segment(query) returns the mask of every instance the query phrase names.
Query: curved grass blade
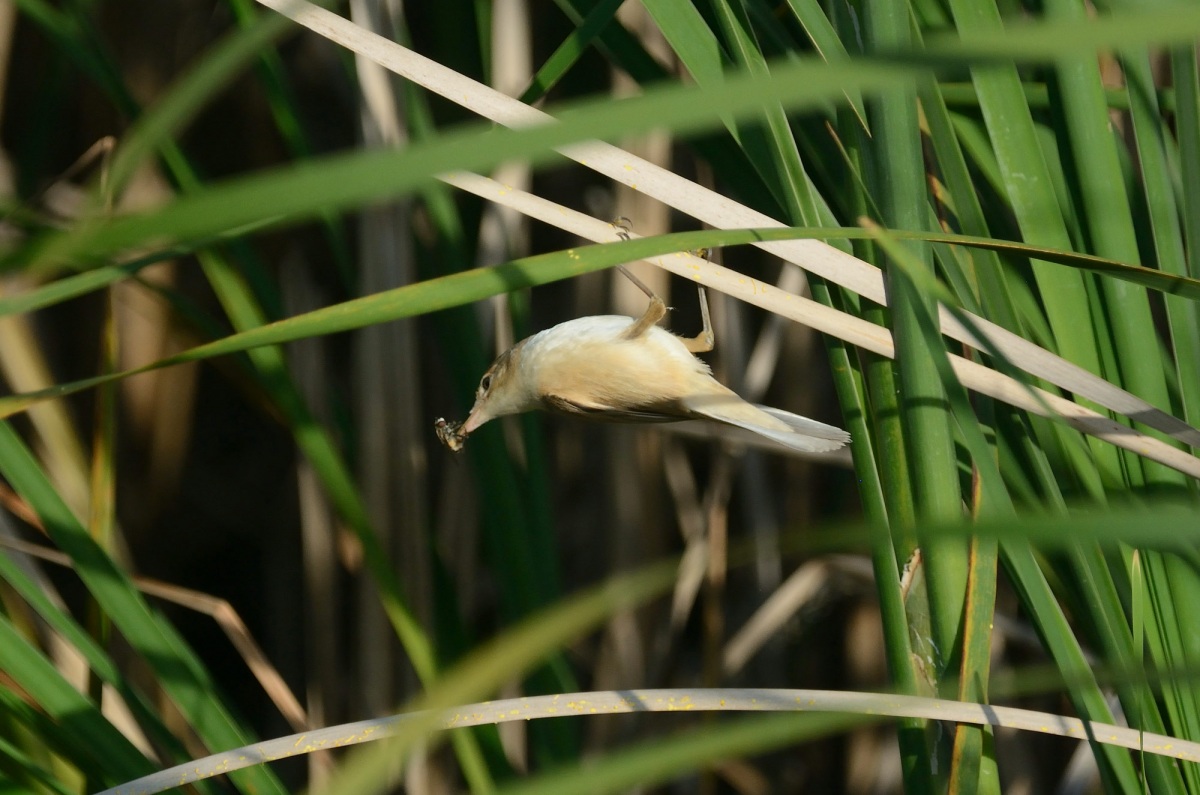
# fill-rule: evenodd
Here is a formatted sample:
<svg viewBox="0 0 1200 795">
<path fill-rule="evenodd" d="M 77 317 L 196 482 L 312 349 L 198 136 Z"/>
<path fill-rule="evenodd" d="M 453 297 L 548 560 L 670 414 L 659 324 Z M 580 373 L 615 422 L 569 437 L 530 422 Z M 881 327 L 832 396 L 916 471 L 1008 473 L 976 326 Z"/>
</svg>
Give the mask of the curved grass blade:
<svg viewBox="0 0 1200 795">
<path fill-rule="evenodd" d="M 1042 260 L 1130 282 L 1167 295 L 1200 302 L 1200 280 L 1091 255 L 972 235 L 889 229 L 887 234 L 898 239 L 957 245 L 1025 258 Z M 142 268 L 164 259 L 188 253 L 189 248 L 170 249 L 120 265 L 103 267 L 56 280 L 28 291 L 10 295 L 0 295 L 0 315 L 17 314 L 47 307 L 84 295 L 134 275 Z M 759 241 L 802 239 L 869 239 L 871 234 L 859 227 L 792 227 L 749 230 L 710 230 L 677 234 L 698 236 L 694 243 L 690 237 L 679 237 L 680 250 L 735 245 L 752 240 Z"/>
<path fill-rule="evenodd" d="M 388 741 L 351 758 L 333 778 L 323 784 L 319 792 L 350 792 L 361 793 L 378 791 L 389 771 L 395 770 L 397 759 L 404 759 L 416 744 L 438 728 L 439 715 L 442 711 L 492 692 L 504 683 L 522 676 L 567 642 L 590 631 L 615 612 L 634 608 L 668 591 L 677 579 L 677 563 L 670 561 L 616 577 L 576 595 L 569 596 L 506 632 L 496 640 L 472 653 L 412 705 L 423 714 L 401 726 Z"/>
<path fill-rule="evenodd" d="M 958 65 L 994 62 L 1045 63 L 1065 56 L 1088 54 L 1120 46 L 1147 46 L 1153 44 L 1191 44 L 1200 28 L 1200 9 L 1189 3 L 1165 2 L 1154 8 L 1140 7 L 1091 17 L 1083 24 L 1073 19 L 1009 25 L 984 30 L 975 29 L 966 37 L 944 34 L 929 38 L 930 47 L 921 55 L 935 62 L 944 61 Z M 1168 30 L 1174 24 L 1178 30 Z"/>
<path fill-rule="evenodd" d="M 257 346 L 290 342 L 316 335 L 335 333 L 395 319 L 442 310 L 512 290 L 541 285 L 626 262 L 681 251 L 767 241 L 828 237 L 869 238 L 871 233 L 860 228 L 811 229 L 786 227 L 743 230 L 703 230 L 616 242 L 532 257 L 497 266 L 472 270 L 345 302 L 229 336 L 135 370 L 111 376 L 121 378 L 161 367 L 243 351 Z M 962 244 L 1012 252 L 1036 252 L 1037 256 L 1161 286 L 1181 295 L 1200 297 L 1200 282 L 1090 256 L 962 235 L 887 230 L 890 237 Z M 11 416 L 37 400 L 69 394 L 106 382 L 106 376 L 84 380 L 37 393 L 0 397 L 0 417 Z M 35 294 L 0 298 L 0 314 L 20 300 L 45 305 L 43 291 L 55 288 L 56 282 L 31 292 Z M 114 278 L 125 273 L 120 269 L 105 271 Z"/>
<path fill-rule="evenodd" d="M 237 179 L 178 199 L 156 211 L 110 219 L 94 218 L 79 222 L 73 230 L 53 236 L 3 263 L 3 268 L 91 267 L 131 247 L 176 243 L 288 223 L 404 194 L 440 173 L 455 170 L 481 170 L 518 157 L 541 163 L 558 157 L 551 149 L 598 137 L 626 135 L 658 125 L 658 119 L 670 114 L 683 130 L 712 125 L 710 107 L 720 107 L 733 116 L 752 114 L 763 101 L 778 100 L 793 110 L 840 93 L 848 84 L 878 87 L 909 80 L 910 71 L 861 62 L 833 73 L 822 64 L 802 63 L 781 68 L 773 77 L 737 76 L 712 89 L 670 88 L 648 91 L 645 95 L 620 101 L 590 102 L 580 109 L 563 111 L 559 122 L 518 130 L 493 130 L 485 124 L 471 124 L 401 151 L 371 151 L 331 156 L 318 161 Z M 522 105 L 523 113 L 515 123 L 529 124 L 531 117 L 543 123 L 551 118 Z"/>
<path fill-rule="evenodd" d="M 211 775 L 230 766 L 259 764 L 331 747 L 365 743 L 391 737 L 408 730 L 410 724 L 428 720 L 432 731 L 552 717 L 665 712 L 787 712 L 743 730 L 718 725 L 703 745 L 694 742 L 695 732 L 650 743 L 655 752 L 640 756 L 654 758 L 667 746 L 674 746 L 673 760 L 658 775 L 676 774 L 719 757 L 755 753 L 809 736 L 821 736 L 887 717 L 908 716 L 1022 730 L 1045 735 L 1084 739 L 1091 735 L 1117 748 L 1145 749 L 1146 753 L 1187 760 L 1200 760 L 1200 744 L 1156 734 L 1140 734 L 1137 730 L 1032 710 L 912 696 L 846 691 L 730 688 L 720 689 L 694 689 L 601 691 L 521 698 L 462 705 L 440 713 L 407 713 L 321 729 L 301 735 L 282 737 L 222 753 L 121 785 L 98 795 L 149 795 Z M 505 788 L 504 793 L 573 792 L 595 778 L 598 764 L 592 761 L 587 769 L 558 772 Z M 619 769 L 606 774 L 608 787 L 625 787 L 662 779 L 647 777 L 653 767 L 646 761 L 635 765 L 638 777 L 622 763 Z M 840 720 L 808 722 L 801 720 L 815 712 L 841 714 Z M 725 733 L 725 745 L 709 746 Z M 806 735 L 810 729 L 821 734 Z"/>
</svg>

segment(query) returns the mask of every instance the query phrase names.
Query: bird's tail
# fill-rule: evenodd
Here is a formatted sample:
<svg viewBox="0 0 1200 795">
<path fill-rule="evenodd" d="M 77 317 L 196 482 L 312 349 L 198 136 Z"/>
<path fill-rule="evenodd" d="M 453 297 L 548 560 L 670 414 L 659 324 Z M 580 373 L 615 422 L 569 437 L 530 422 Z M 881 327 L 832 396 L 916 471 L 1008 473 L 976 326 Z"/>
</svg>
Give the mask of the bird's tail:
<svg viewBox="0 0 1200 795">
<path fill-rule="evenodd" d="M 793 435 L 807 439 L 816 446 L 810 449 L 819 452 L 824 452 L 838 449 L 851 442 L 851 435 L 843 429 L 782 410 L 763 406 L 755 407 L 788 425 Z"/>
<path fill-rule="evenodd" d="M 743 400 L 733 392 L 715 395 L 710 394 L 690 396 L 683 400 L 683 404 L 692 415 L 706 418 L 745 429 L 775 441 L 790 448 L 806 452 L 827 452 L 839 449 L 851 440 L 850 434 L 839 428 L 778 409 L 755 405 Z"/>
</svg>

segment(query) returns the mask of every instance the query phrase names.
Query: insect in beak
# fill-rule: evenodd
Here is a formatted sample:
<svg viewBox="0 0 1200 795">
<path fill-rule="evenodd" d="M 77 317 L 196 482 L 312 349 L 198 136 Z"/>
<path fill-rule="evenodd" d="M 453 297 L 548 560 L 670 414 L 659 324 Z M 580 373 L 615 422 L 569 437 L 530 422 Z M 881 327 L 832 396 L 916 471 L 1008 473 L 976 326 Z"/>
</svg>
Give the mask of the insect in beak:
<svg viewBox="0 0 1200 795">
<path fill-rule="evenodd" d="M 435 432 L 440 442 L 454 452 L 462 451 L 467 436 L 461 432 L 462 423 L 449 422 L 443 418 L 438 418 L 435 422 Z"/>
</svg>

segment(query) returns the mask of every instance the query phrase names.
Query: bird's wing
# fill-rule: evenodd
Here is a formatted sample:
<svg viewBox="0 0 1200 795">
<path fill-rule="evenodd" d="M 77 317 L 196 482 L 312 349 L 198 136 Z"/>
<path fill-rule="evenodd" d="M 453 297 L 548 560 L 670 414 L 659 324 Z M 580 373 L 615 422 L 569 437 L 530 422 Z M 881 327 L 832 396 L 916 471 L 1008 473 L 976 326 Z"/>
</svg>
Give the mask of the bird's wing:
<svg viewBox="0 0 1200 795">
<path fill-rule="evenodd" d="M 755 405 L 743 400 L 731 391 L 726 394 L 707 394 L 684 397 L 682 403 L 692 416 L 705 418 L 746 429 L 793 449 L 808 452 L 827 452 L 839 449 L 850 441 L 850 435 L 841 429 L 784 411 Z"/>
<path fill-rule="evenodd" d="M 546 408 L 550 410 L 579 416 L 595 420 L 621 422 L 665 422 L 676 421 L 687 418 L 657 412 L 650 408 L 616 408 L 575 400 L 559 395 L 543 395 L 541 399 Z"/>
</svg>

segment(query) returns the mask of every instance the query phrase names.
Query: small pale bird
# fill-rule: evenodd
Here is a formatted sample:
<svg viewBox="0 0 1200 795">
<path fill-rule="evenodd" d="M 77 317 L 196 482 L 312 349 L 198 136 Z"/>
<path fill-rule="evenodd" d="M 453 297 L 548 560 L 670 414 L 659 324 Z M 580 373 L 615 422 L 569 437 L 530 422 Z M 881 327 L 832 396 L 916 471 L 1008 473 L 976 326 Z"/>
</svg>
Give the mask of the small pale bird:
<svg viewBox="0 0 1200 795">
<path fill-rule="evenodd" d="M 468 435 L 490 420 L 539 408 L 602 420 L 658 422 L 705 419 L 743 428 L 790 448 L 808 452 L 827 452 L 843 447 L 851 438 L 845 430 L 787 412 L 749 403 L 713 378 L 709 366 L 692 354 L 712 350 L 714 342 L 703 287 L 699 290 L 705 330 L 695 338 L 680 338 L 656 324 L 667 314 L 665 303 L 623 267 L 622 271 L 650 297 L 650 304 L 641 318 L 608 315 L 576 318 L 530 336 L 499 356 L 481 379 L 471 413 L 461 425 L 440 419 L 435 423 L 438 438 L 454 451 L 460 450 Z"/>
</svg>

